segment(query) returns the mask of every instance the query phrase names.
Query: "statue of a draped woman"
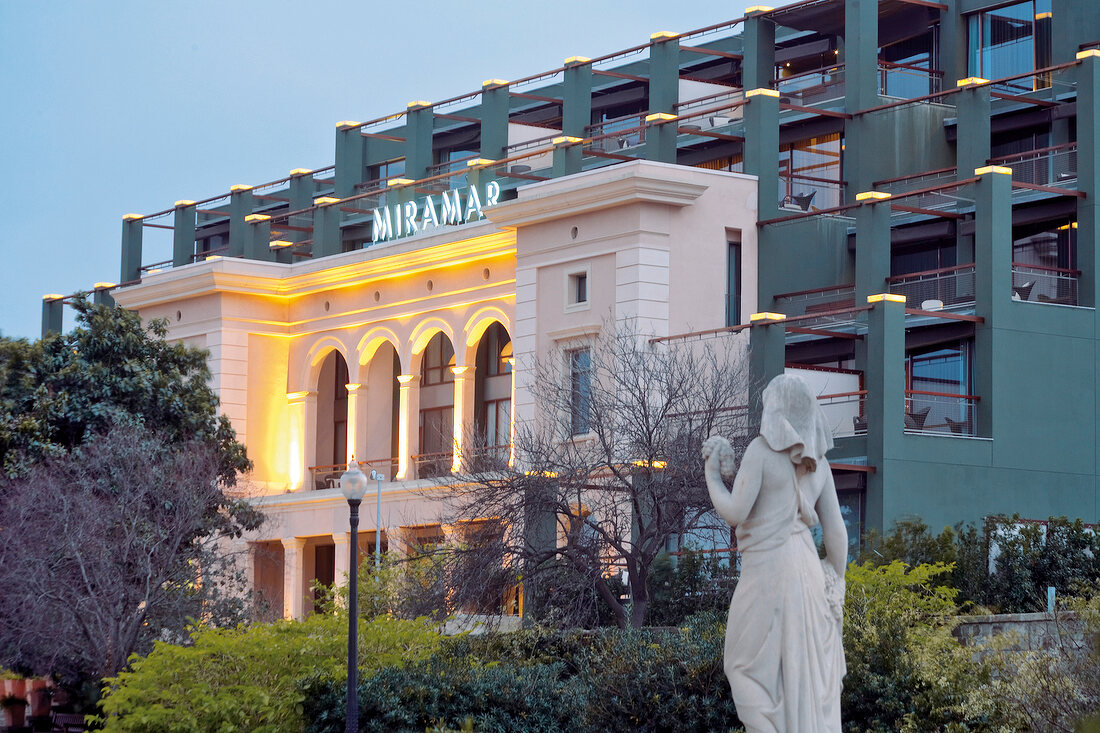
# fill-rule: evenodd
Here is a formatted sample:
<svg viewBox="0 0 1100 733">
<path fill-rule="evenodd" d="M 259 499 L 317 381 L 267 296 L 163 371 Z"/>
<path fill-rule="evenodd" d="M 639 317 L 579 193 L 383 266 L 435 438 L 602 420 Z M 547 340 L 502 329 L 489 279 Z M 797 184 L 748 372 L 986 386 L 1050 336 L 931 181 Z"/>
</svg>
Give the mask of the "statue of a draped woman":
<svg viewBox="0 0 1100 733">
<path fill-rule="evenodd" d="M 741 574 L 730 605 L 723 661 L 739 717 L 749 733 L 808 733 L 841 731 L 840 696 L 845 668 L 841 631 L 845 568 L 847 563 L 847 536 L 826 452 L 833 445 L 831 433 L 815 396 L 805 381 L 794 375 L 779 375 L 764 390 L 761 434 L 749 444 L 729 490 L 725 482 L 733 473 L 734 455 L 727 440 L 714 436 L 704 443 L 705 474 L 710 497 L 718 513 L 734 528 L 741 557 Z M 809 529 L 820 523 L 827 557 L 821 561 Z"/>
</svg>

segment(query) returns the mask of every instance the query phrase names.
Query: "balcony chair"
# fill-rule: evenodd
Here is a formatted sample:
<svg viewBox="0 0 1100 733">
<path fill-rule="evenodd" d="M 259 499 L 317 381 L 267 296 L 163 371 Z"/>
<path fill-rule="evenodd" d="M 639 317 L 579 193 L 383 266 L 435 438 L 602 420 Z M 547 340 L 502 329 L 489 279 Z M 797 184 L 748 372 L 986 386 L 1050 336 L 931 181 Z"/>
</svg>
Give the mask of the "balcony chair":
<svg viewBox="0 0 1100 733">
<path fill-rule="evenodd" d="M 904 419 L 906 429 L 917 430 L 923 430 L 926 421 L 931 408 L 929 405 L 919 410 L 913 410 L 905 414 Z"/>
<path fill-rule="evenodd" d="M 530 165 L 520 164 L 514 164 L 509 167 L 509 172 L 514 173 L 529 173 L 532 169 Z"/>
<path fill-rule="evenodd" d="M 780 205 L 794 204 L 803 211 L 809 211 L 812 201 L 816 194 L 816 190 L 799 194 L 792 194 L 786 197 L 781 201 Z"/>
<path fill-rule="evenodd" d="M 857 416 L 853 416 L 853 431 L 858 434 L 867 432 L 868 424 L 866 418 L 861 416 L 855 415 Z"/>
<path fill-rule="evenodd" d="M 1025 283 L 1019 286 L 1013 286 L 1013 299 L 1016 300 L 1027 301 L 1035 284 L 1034 280 Z"/>
<path fill-rule="evenodd" d="M 952 434 L 968 434 L 967 425 L 967 420 L 958 421 L 954 420 L 946 416 L 944 419 Z"/>
</svg>

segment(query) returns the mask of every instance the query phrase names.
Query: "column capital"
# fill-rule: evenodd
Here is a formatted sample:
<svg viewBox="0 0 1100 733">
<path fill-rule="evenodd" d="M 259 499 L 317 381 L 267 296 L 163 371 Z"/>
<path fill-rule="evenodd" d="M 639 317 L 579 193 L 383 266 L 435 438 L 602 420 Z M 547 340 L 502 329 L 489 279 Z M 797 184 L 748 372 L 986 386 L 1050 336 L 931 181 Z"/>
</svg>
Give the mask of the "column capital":
<svg viewBox="0 0 1100 733">
<path fill-rule="evenodd" d="M 354 392 L 359 390 L 363 385 L 360 383 L 346 383 L 345 388 L 350 392 Z"/>
<path fill-rule="evenodd" d="M 350 540 L 349 533 L 344 531 L 343 533 L 333 533 L 332 537 L 334 544 L 339 545 L 345 545 L 349 544 Z"/>
<path fill-rule="evenodd" d="M 402 374 L 397 376 L 398 381 L 402 387 L 406 387 L 412 383 L 414 379 L 418 379 L 419 375 L 409 374 Z"/>
<path fill-rule="evenodd" d="M 472 377 L 475 370 L 475 366 L 455 366 L 450 368 L 450 369 L 456 378 L 468 378 Z"/>
<path fill-rule="evenodd" d="M 303 550 L 306 543 L 306 538 L 302 537 L 287 537 L 279 539 L 285 551 L 286 550 L 300 551 Z"/>
</svg>

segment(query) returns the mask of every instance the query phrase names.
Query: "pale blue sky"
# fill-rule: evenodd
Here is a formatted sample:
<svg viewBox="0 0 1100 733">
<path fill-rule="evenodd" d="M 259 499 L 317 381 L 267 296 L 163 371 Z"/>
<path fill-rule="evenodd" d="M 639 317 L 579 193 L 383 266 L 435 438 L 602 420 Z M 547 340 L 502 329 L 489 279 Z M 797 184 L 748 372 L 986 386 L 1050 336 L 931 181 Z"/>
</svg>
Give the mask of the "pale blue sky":
<svg viewBox="0 0 1100 733">
<path fill-rule="evenodd" d="M 36 337 L 41 329 L 41 295 L 89 289 L 95 281 L 119 279 L 121 216 L 166 209 L 177 199 L 201 199 L 227 191 L 235 183 L 255 184 L 279 178 L 295 167 L 317 168 L 332 163 L 336 120 L 363 120 L 402 110 L 413 99 L 437 100 L 476 90 L 488 78 L 515 79 L 554 67 L 571 55 L 597 56 L 646 41 L 654 30 L 686 31 L 737 17 L 748 2 L 634 0 L 630 2 L 547 3 L 516 1 L 356 3 L 221 0 L 35 3 L 0 0 L 0 326 L 2 335 Z"/>
</svg>

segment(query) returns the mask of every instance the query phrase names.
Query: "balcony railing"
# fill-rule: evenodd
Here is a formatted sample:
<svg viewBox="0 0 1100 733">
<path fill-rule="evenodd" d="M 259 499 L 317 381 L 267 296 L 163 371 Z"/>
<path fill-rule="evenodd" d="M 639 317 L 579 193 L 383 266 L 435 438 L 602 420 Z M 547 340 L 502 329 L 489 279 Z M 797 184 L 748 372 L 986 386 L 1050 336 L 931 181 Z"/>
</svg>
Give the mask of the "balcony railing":
<svg viewBox="0 0 1100 733">
<path fill-rule="evenodd" d="M 888 96 L 906 99 L 937 93 L 942 90 L 943 71 L 923 68 L 915 65 L 894 63 L 880 60 L 878 65 L 879 73 L 879 93 L 884 96 Z"/>
<path fill-rule="evenodd" d="M 411 457 L 416 470 L 416 478 L 436 478 L 449 475 L 452 469 L 454 457 L 453 451 L 417 454 Z"/>
<path fill-rule="evenodd" d="M 979 396 L 915 390 L 906 390 L 905 430 L 912 432 L 939 433 L 970 436 L 976 435 L 976 406 Z"/>
<path fill-rule="evenodd" d="M 776 309 L 789 317 L 841 310 L 855 305 L 853 284 L 832 285 L 830 287 L 799 291 L 775 295 Z"/>
<path fill-rule="evenodd" d="M 780 101 L 800 106 L 817 107 L 845 98 L 844 69 L 843 64 L 814 70 L 775 80 L 772 85 L 780 94 Z"/>
<path fill-rule="evenodd" d="M 818 400 L 827 421 L 831 428 L 833 437 L 846 437 L 858 435 L 863 435 L 867 433 L 867 422 L 864 405 L 867 394 L 867 390 L 819 395 Z"/>
<path fill-rule="evenodd" d="M 779 206 L 805 211 L 813 209 L 831 208 L 842 204 L 845 181 L 784 171 L 779 172 Z"/>
<path fill-rule="evenodd" d="M 310 481 L 310 490 L 336 489 L 340 488 L 339 481 L 341 476 L 347 469 L 346 464 L 330 464 L 309 467 Z"/>
<path fill-rule="evenodd" d="M 988 160 L 990 164 L 1010 167 L 1013 172 L 1013 180 L 1036 185 L 1047 185 L 1055 187 L 1077 189 L 1077 142 L 1064 144 L 1018 153 Z"/>
<path fill-rule="evenodd" d="M 1012 262 L 1012 296 L 1014 300 L 1074 306 L 1078 305 L 1078 284 L 1081 270 Z"/>
<path fill-rule="evenodd" d="M 887 279 L 890 292 L 906 296 L 906 302 L 909 307 L 931 310 L 974 303 L 975 297 L 975 265 L 971 263 L 956 266 L 894 276 Z"/>
</svg>

